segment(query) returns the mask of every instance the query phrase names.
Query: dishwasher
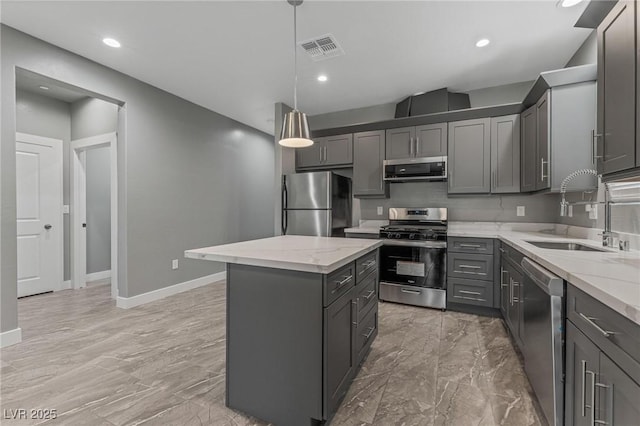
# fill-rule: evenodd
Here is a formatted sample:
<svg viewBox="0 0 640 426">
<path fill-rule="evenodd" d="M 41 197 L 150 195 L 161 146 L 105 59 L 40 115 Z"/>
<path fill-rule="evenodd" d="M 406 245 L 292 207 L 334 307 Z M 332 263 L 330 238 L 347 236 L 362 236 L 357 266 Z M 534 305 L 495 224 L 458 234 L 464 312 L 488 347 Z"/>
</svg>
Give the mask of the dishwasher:
<svg viewBox="0 0 640 426">
<path fill-rule="evenodd" d="M 564 326 L 565 310 L 564 306 L 565 288 L 563 280 L 529 259 L 524 257 L 520 263 L 524 271 L 523 294 L 523 322 L 524 326 L 523 351 L 525 370 L 541 408 L 549 425 L 563 425 L 564 409 Z"/>
</svg>

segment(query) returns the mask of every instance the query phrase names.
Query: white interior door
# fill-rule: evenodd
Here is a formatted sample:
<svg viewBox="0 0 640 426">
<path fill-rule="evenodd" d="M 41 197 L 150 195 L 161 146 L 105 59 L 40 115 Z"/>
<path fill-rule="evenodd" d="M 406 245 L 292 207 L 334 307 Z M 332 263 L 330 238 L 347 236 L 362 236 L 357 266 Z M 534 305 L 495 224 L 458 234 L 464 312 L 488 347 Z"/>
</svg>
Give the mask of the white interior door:
<svg viewBox="0 0 640 426">
<path fill-rule="evenodd" d="M 62 141 L 17 133 L 16 138 L 17 255 L 17 292 L 19 297 L 57 290 L 62 287 L 62 231 Z"/>
</svg>

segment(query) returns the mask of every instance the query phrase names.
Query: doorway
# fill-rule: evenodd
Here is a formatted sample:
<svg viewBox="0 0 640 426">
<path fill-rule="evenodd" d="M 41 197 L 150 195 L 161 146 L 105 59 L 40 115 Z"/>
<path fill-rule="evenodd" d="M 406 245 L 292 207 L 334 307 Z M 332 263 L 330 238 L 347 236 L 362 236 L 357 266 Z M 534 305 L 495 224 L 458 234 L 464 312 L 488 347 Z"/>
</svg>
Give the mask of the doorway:
<svg viewBox="0 0 640 426">
<path fill-rule="evenodd" d="M 63 289 L 63 158 L 62 153 L 63 141 L 24 133 L 16 133 L 16 202 L 17 224 L 17 296 L 22 297 Z"/>
<path fill-rule="evenodd" d="M 117 140 L 117 134 L 113 132 L 87 138 L 75 140 L 70 142 L 71 162 L 71 202 L 70 206 L 71 254 L 71 288 L 78 289 L 86 287 L 87 283 L 87 227 L 92 225 L 87 220 L 87 159 L 89 154 L 101 148 L 107 148 L 109 157 L 110 217 L 110 265 L 111 297 L 116 298 L 118 294 L 117 273 Z"/>
</svg>

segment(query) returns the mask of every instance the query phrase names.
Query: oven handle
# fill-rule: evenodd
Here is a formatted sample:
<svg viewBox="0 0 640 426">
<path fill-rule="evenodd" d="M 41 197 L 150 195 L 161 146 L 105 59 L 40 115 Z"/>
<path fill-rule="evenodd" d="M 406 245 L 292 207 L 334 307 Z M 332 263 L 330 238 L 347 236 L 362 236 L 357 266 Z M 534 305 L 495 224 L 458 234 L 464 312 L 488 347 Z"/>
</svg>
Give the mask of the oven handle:
<svg viewBox="0 0 640 426">
<path fill-rule="evenodd" d="M 389 240 L 387 239 L 382 241 L 384 246 L 402 246 L 423 248 L 445 249 L 447 248 L 447 242 L 441 241 L 420 241 L 398 240 Z"/>
</svg>

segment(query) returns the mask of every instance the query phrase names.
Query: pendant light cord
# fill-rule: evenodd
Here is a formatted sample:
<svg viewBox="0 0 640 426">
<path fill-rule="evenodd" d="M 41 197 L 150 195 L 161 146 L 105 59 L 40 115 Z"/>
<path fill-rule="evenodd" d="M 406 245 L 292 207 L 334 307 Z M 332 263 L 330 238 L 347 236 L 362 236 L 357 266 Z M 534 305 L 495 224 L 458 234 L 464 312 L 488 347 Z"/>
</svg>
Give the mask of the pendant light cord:
<svg viewBox="0 0 640 426">
<path fill-rule="evenodd" d="M 297 14 L 296 12 L 297 4 L 294 4 L 293 8 L 294 12 L 294 46 L 293 44 L 294 52 L 294 110 L 298 111 L 297 110 L 297 51 L 296 47 L 297 43 Z"/>
</svg>

